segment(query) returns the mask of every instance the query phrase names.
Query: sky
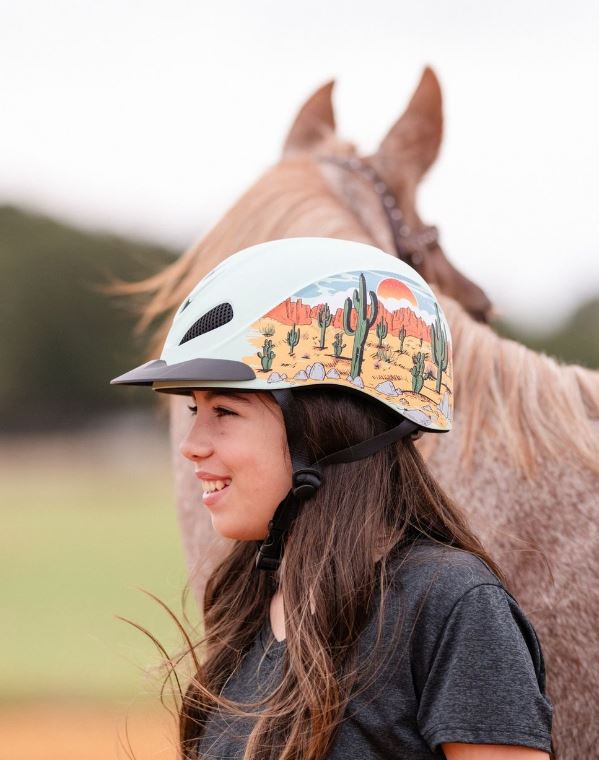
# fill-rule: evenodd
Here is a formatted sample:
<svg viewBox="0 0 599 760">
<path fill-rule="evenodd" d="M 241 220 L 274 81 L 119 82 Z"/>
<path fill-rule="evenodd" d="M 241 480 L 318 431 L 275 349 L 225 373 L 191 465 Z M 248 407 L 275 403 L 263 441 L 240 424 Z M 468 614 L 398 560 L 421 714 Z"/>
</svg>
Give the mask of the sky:
<svg viewBox="0 0 599 760">
<path fill-rule="evenodd" d="M 268 0 L 203 2 L 142 0 L 65 1 L 0 0 L 0 55 L 3 114 L 0 124 L 0 202 L 17 204 L 90 229 L 100 229 L 167 244 L 181 251 L 204 234 L 263 172 L 277 162 L 286 133 L 303 102 L 326 81 L 336 79 L 333 97 L 339 136 L 356 144 L 363 155 L 371 152 L 402 113 L 426 65 L 432 66 L 441 82 L 444 101 L 444 139 L 438 159 L 419 187 L 418 208 L 423 222 L 438 225 L 444 250 L 456 267 L 485 290 L 503 317 L 539 332 L 551 330 L 585 299 L 599 294 L 598 147 L 599 4 L 591 0 L 556 3 L 551 0 L 436 0 L 304 1 Z"/>
</svg>

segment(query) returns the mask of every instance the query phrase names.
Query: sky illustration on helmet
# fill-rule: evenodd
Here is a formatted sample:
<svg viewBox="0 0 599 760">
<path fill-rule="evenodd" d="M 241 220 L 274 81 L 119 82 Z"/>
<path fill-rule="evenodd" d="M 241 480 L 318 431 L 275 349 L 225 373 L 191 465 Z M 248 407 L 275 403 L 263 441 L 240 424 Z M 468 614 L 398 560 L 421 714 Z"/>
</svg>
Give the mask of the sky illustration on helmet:
<svg viewBox="0 0 599 760">
<path fill-rule="evenodd" d="M 381 270 L 344 273 L 322 279 L 295 292 L 253 324 L 249 342 L 255 352 L 243 359 L 253 367 L 257 375 L 276 385 L 335 384 L 362 390 L 422 426 L 438 430 L 450 429 L 453 412 L 453 376 L 451 339 L 447 322 L 428 289 L 412 278 Z"/>
</svg>

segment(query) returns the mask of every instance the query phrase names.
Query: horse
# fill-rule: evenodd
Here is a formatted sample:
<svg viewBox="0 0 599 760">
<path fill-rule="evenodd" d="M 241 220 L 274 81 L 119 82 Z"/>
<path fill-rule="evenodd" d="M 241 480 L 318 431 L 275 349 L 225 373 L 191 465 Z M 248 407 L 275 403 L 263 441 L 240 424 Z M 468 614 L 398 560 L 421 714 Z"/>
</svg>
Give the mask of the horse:
<svg viewBox="0 0 599 760">
<path fill-rule="evenodd" d="M 156 318 L 163 323 L 152 334 L 148 359 L 158 357 L 174 311 L 199 279 L 230 254 L 261 241 L 298 236 L 328 236 L 372 244 L 407 261 L 429 282 L 440 302 L 451 329 L 455 372 L 454 422 L 451 436 L 424 435 L 416 444 L 437 480 L 466 513 L 475 532 L 506 573 L 513 592 L 539 634 L 545 658 L 547 692 L 554 706 L 553 742 L 560 760 L 596 757 L 599 735 L 596 707 L 599 703 L 599 539 L 596 498 L 599 469 L 599 372 L 568 364 L 498 335 L 491 326 L 496 311 L 483 290 L 455 269 L 442 249 L 436 228 L 423 223 L 416 210 L 416 187 L 438 155 L 443 127 L 441 87 L 433 70 L 427 66 L 403 114 L 393 124 L 373 154 L 360 157 L 356 145 L 337 135 L 332 97 L 335 79 L 324 84 L 300 107 L 284 142 L 279 159 L 239 198 L 212 228 L 160 273 L 136 283 L 122 284 L 120 292 L 146 296 L 134 333 L 143 333 Z M 170 436 L 178 518 L 189 571 L 189 583 L 200 603 L 207 574 L 231 544 L 211 530 L 209 513 L 201 507 L 197 481 L 177 448 L 190 423 L 184 397 L 158 394 L 170 419 Z"/>
</svg>

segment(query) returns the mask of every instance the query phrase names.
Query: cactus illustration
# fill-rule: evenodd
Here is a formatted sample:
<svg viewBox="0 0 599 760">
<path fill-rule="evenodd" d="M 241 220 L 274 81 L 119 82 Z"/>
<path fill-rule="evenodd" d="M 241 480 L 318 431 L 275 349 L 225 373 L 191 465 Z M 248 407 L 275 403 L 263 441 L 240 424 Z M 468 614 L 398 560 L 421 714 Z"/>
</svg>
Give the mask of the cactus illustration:
<svg viewBox="0 0 599 760">
<path fill-rule="evenodd" d="M 295 346 L 299 343 L 300 333 L 300 329 L 296 327 L 295 322 L 292 328 L 287 334 L 286 342 L 289 344 L 290 348 L 289 354 L 293 356 L 293 350 Z"/>
<path fill-rule="evenodd" d="M 335 334 L 335 339 L 333 343 L 334 355 L 338 358 L 340 357 L 343 349 L 347 345 L 342 343 L 342 334 L 343 333 L 339 332 Z"/>
<path fill-rule="evenodd" d="M 402 326 L 399 333 L 400 345 L 400 354 L 404 353 L 403 346 L 406 335 L 406 333 L 404 325 L 402 325 Z"/>
<path fill-rule="evenodd" d="M 332 317 L 329 306 L 326 302 L 320 309 L 318 313 L 318 323 L 320 327 L 320 343 L 319 347 L 323 350 L 325 343 L 325 336 L 327 327 L 329 326 L 332 320 Z"/>
<path fill-rule="evenodd" d="M 422 347 L 423 339 L 423 337 L 420 337 L 420 339 L 419 346 Z"/>
<path fill-rule="evenodd" d="M 363 355 L 369 330 L 375 322 L 378 310 L 378 300 L 376 295 L 372 290 L 368 292 L 372 301 L 370 318 L 367 312 L 367 300 L 366 281 L 363 273 L 359 275 L 359 289 L 354 289 L 353 298 L 353 303 L 357 316 L 355 330 L 351 326 L 352 300 L 347 297 L 344 305 L 343 326 L 346 333 L 354 337 L 350 375 L 353 379 L 360 375 L 363 359 Z"/>
<path fill-rule="evenodd" d="M 379 342 L 378 347 L 381 348 L 382 346 L 382 342 L 388 333 L 388 328 L 387 323 L 383 318 L 380 323 L 377 325 L 376 330 L 377 337 L 379 338 Z"/>
<path fill-rule="evenodd" d="M 447 334 L 444 325 L 442 324 L 437 304 L 435 302 L 436 315 L 436 319 L 431 328 L 432 358 L 438 369 L 437 373 L 436 392 L 440 393 L 442 374 L 447 368 L 448 364 L 448 343 Z"/>
<path fill-rule="evenodd" d="M 262 348 L 262 352 L 258 351 L 257 354 L 261 361 L 262 369 L 266 371 L 270 370 L 272 366 L 272 361 L 276 355 L 272 349 L 272 340 L 266 339 Z"/>
<path fill-rule="evenodd" d="M 412 356 L 412 360 L 414 365 L 411 370 L 412 380 L 412 390 L 417 393 L 421 392 L 424 382 L 424 367 L 425 355 L 419 351 L 417 354 Z"/>
</svg>

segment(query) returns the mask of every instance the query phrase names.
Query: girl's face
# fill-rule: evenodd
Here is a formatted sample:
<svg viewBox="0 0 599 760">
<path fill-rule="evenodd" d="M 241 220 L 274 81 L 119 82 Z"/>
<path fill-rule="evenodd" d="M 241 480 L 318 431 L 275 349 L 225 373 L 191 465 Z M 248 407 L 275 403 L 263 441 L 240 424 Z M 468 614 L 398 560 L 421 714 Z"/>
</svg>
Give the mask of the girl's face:
<svg viewBox="0 0 599 760">
<path fill-rule="evenodd" d="M 182 455 L 193 462 L 198 482 L 199 498 L 210 512 L 214 529 L 223 537 L 240 540 L 263 540 L 268 534 L 268 524 L 276 509 L 291 487 L 292 468 L 287 443 L 283 416 L 279 406 L 268 392 L 235 392 L 224 389 L 209 390 L 194 390 L 190 410 L 194 417 L 192 426 L 179 447 Z M 210 492 L 214 487 L 221 490 Z"/>
</svg>

